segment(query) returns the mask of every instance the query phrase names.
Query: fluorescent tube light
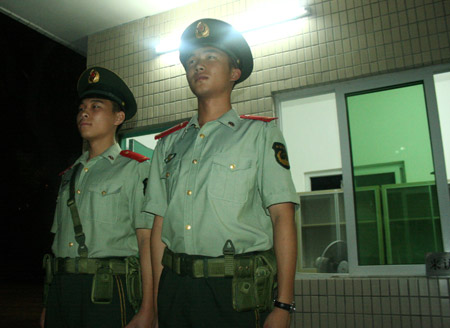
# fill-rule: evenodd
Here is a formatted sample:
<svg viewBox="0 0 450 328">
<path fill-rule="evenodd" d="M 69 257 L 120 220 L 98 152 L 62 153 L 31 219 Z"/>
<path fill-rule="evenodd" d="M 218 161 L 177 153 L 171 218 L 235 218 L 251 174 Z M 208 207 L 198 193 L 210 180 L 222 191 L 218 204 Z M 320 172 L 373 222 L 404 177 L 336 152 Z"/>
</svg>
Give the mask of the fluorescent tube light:
<svg viewBox="0 0 450 328">
<path fill-rule="evenodd" d="M 256 31 L 262 29 L 266 30 L 271 27 L 284 23 L 302 18 L 310 15 L 310 10 L 306 7 L 299 7 L 298 1 L 289 1 L 280 5 L 266 6 L 257 10 L 252 11 L 251 14 L 244 19 L 240 18 L 238 23 L 232 25 L 243 34 L 251 32 L 252 35 Z M 156 53 L 161 54 L 178 50 L 180 44 L 181 32 L 161 40 L 160 42 L 155 48 Z M 278 36 L 283 36 L 278 31 Z"/>
</svg>

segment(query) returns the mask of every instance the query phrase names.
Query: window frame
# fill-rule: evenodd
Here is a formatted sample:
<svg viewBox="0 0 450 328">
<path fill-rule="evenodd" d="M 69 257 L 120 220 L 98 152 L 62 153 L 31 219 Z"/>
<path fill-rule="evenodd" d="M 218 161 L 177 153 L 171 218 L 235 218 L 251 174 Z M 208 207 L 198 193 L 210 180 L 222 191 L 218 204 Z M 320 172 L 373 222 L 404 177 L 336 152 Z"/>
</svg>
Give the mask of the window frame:
<svg viewBox="0 0 450 328">
<path fill-rule="evenodd" d="M 283 119 L 281 108 L 283 102 L 296 99 L 310 97 L 330 93 L 334 93 L 336 100 L 338 125 L 341 151 L 345 215 L 348 251 L 349 273 L 340 275 L 361 276 L 368 276 L 372 275 L 387 276 L 391 275 L 400 276 L 409 276 L 413 275 L 426 276 L 425 264 L 415 265 L 390 265 L 362 266 L 358 264 L 356 226 L 354 199 L 353 173 L 346 102 L 346 95 L 375 89 L 379 89 L 399 85 L 404 85 L 419 81 L 423 83 L 426 102 L 429 129 L 437 192 L 441 223 L 443 247 L 444 252 L 450 252 L 450 201 L 448 182 L 446 172 L 444 155 L 434 79 L 434 74 L 450 72 L 450 64 L 443 64 L 428 67 L 367 77 L 320 86 L 278 93 L 274 94 L 275 111 L 281 123 Z M 315 276 L 336 276 L 336 274 L 319 273 L 321 274 L 306 274 Z M 304 273 L 297 273 L 297 278 L 306 278 Z"/>
<path fill-rule="evenodd" d="M 118 143 L 122 149 L 127 149 L 128 145 L 125 144 L 125 139 L 135 137 L 137 137 L 150 134 L 154 134 L 162 132 L 178 124 L 186 121 L 186 119 L 179 119 L 181 120 L 172 121 L 153 125 L 134 128 L 122 131 L 119 131 L 118 138 Z"/>
</svg>

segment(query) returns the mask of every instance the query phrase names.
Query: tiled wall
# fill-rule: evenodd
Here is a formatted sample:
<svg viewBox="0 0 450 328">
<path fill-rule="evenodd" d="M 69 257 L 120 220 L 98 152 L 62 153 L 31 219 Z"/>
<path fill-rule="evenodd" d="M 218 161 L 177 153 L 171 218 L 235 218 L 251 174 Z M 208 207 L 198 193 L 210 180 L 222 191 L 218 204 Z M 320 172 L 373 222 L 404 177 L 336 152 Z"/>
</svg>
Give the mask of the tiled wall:
<svg viewBox="0 0 450 328">
<path fill-rule="evenodd" d="M 313 86 L 391 71 L 442 63 L 450 61 L 450 0 L 392 0 L 386 1 L 364 0 L 305 0 L 312 14 L 298 32 L 287 30 L 283 39 L 266 43 L 251 45 L 255 60 L 254 72 L 248 80 L 238 85 L 233 92 L 232 99 L 234 106 L 241 114 L 251 113 L 274 115 L 273 93 L 298 88 Z M 222 19 L 233 24 L 245 20 L 245 15 L 268 2 L 281 4 L 281 0 L 200 0 L 194 4 L 127 24 L 90 36 L 88 44 L 88 66 L 101 65 L 114 70 L 126 80 L 136 96 L 139 109 L 135 118 L 124 126 L 123 130 L 191 117 L 196 108 L 196 102 L 185 80 L 184 71 L 177 58 L 170 54 L 157 56 L 153 47 L 160 38 L 168 36 L 175 31 L 182 32 L 186 26 L 196 19 L 206 17 Z"/>
<path fill-rule="evenodd" d="M 305 279 L 296 281 L 295 289 L 297 310 L 293 318 L 292 327 L 311 328 L 402 328 L 408 327 L 427 328 L 450 327 L 449 279 L 395 277 L 397 278 L 367 278 Z"/>
<path fill-rule="evenodd" d="M 274 115 L 273 93 L 401 70 L 450 62 L 450 0 L 392 0 L 386 1 L 364 0 L 305 0 L 312 14 L 298 32 L 289 30 L 283 39 L 267 43 L 251 44 L 255 61 L 254 72 L 250 78 L 236 87 L 232 96 L 234 107 L 242 114 Z M 160 37 L 168 36 L 174 31 L 182 32 L 187 25 L 198 18 L 209 17 L 222 19 L 232 23 L 242 20 L 256 6 L 263 6 L 264 0 L 201 0 L 185 7 L 133 22 L 89 36 L 87 66 L 99 65 L 112 69 L 125 79 L 137 98 L 138 114 L 124 126 L 123 130 L 163 123 L 191 117 L 196 108 L 195 98 L 189 90 L 181 64 L 173 54 L 157 56 L 153 48 Z M 450 327 L 449 281 L 445 279 L 409 278 L 391 278 L 302 279 L 296 282 L 297 313 L 293 317 L 292 327 L 422 327 Z"/>
</svg>

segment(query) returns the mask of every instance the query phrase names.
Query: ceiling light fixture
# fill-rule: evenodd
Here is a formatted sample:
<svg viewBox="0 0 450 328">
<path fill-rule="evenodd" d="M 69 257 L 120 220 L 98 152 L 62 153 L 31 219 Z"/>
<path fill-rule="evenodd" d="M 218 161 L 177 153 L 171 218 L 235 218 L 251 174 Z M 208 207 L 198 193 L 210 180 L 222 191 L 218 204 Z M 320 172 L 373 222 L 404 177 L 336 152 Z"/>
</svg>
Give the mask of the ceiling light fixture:
<svg viewBox="0 0 450 328">
<path fill-rule="evenodd" d="M 261 30 L 266 33 L 268 29 L 281 24 L 291 22 L 310 15 L 310 9 L 306 7 L 301 7 L 298 5 L 298 1 L 288 1 L 282 5 L 266 6 L 257 10 L 251 11 L 251 15 L 246 16 L 246 18 L 239 18 L 237 24 L 232 24 L 235 28 L 246 36 L 251 34 L 253 39 L 253 35 Z M 182 32 L 178 32 L 166 38 L 162 39 L 158 45 L 154 48 L 157 54 L 162 54 L 178 50 Z M 278 29 L 276 34 L 279 38 L 283 36 Z M 285 29 L 288 31 L 291 29 Z"/>
</svg>

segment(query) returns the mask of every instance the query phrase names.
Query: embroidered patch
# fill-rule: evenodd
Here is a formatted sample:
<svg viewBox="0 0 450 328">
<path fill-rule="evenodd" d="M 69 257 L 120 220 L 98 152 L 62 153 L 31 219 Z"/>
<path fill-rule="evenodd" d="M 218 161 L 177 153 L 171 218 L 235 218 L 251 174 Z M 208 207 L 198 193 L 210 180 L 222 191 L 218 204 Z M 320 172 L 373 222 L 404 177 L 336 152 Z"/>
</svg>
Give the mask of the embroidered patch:
<svg viewBox="0 0 450 328">
<path fill-rule="evenodd" d="M 285 145 L 281 144 L 283 143 L 274 142 L 272 148 L 274 150 L 275 154 L 275 158 L 278 163 L 283 167 L 287 169 L 290 169 L 290 167 L 287 153 Z"/>
<path fill-rule="evenodd" d="M 170 153 L 164 161 L 166 164 L 170 162 L 176 155 L 176 153 L 171 153 L 171 155 Z"/>
</svg>

